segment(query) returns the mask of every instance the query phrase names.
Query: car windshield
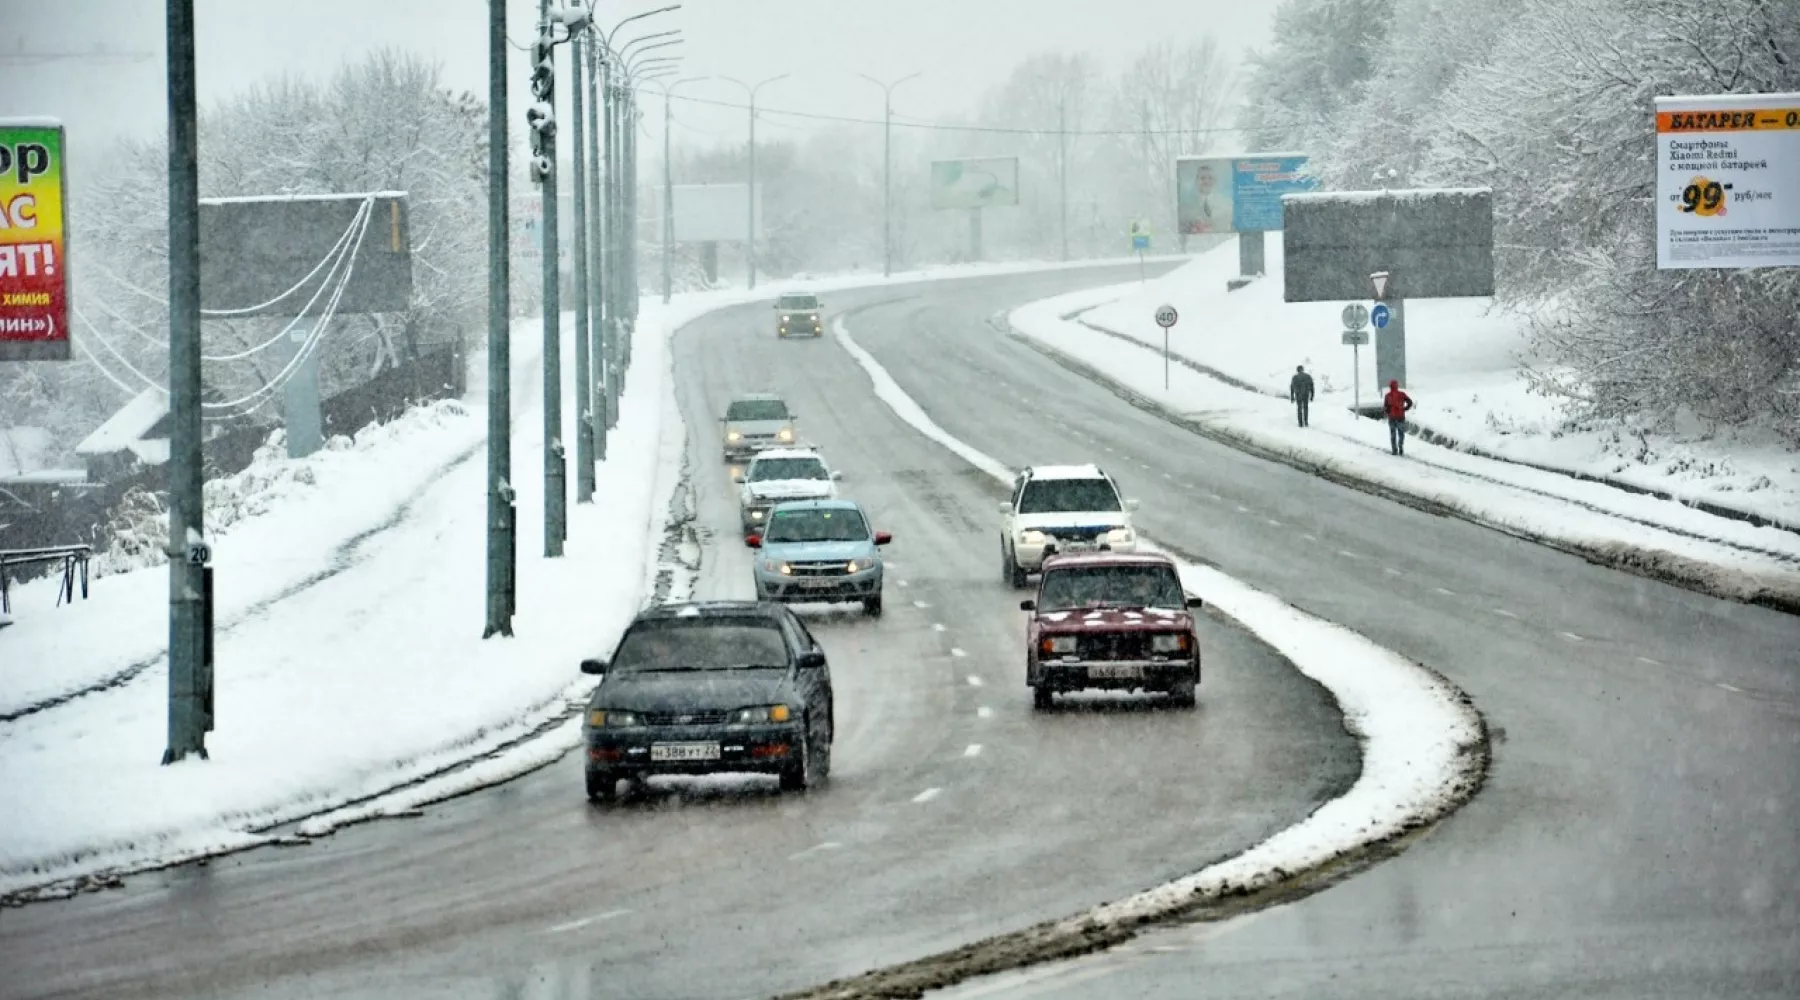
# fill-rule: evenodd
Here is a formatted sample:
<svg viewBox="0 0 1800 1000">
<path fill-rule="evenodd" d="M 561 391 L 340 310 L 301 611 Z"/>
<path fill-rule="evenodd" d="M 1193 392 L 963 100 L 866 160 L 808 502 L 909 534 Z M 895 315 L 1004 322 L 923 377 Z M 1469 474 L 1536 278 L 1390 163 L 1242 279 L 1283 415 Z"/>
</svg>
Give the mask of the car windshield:
<svg viewBox="0 0 1800 1000">
<path fill-rule="evenodd" d="M 1121 510 L 1121 504 L 1115 490 L 1108 480 L 1100 478 L 1038 479 L 1026 484 L 1019 505 L 1019 513 L 1026 514 L 1069 512 L 1116 512 Z"/>
<path fill-rule="evenodd" d="M 791 480 L 829 480 L 828 470 L 820 459 L 808 457 L 790 458 L 763 458 L 753 462 L 748 479 L 752 482 Z"/>
<path fill-rule="evenodd" d="M 1051 570 L 1044 575 L 1039 600 L 1039 611 L 1058 611 L 1099 607 L 1148 607 L 1177 608 L 1185 606 L 1185 595 L 1177 575 L 1170 567 L 1158 565 L 1126 565 L 1122 566 L 1098 566 Z"/>
<path fill-rule="evenodd" d="M 852 509 L 801 509 L 775 510 L 764 537 L 765 542 L 857 541 L 870 539 L 868 527 L 861 513 Z"/>
<path fill-rule="evenodd" d="M 779 301 L 779 309 L 800 311 L 807 310 L 816 310 L 819 306 L 819 301 L 816 297 L 809 295 L 790 295 L 781 297 Z"/>
<path fill-rule="evenodd" d="M 730 404 L 725 418 L 730 421 L 746 421 L 787 420 L 789 415 L 784 402 L 777 400 L 738 400 Z"/>
<path fill-rule="evenodd" d="M 617 649 L 611 667 L 616 672 L 673 672 L 785 667 L 789 659 L 782 633 L 773 623 L 761 620 L 698 617 L 689 619 L 656 620 L 639 623 L 628 632 Z"/>
</svg>

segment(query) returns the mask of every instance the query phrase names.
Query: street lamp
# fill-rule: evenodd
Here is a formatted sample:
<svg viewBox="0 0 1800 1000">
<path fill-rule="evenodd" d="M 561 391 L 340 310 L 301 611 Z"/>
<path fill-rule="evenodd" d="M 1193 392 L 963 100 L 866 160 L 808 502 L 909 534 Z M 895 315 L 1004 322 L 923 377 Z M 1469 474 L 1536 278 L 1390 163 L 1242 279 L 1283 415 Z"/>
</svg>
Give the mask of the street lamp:
<svg viewBox="0 0 1800 1000">
<path fill-rule="evenodd" d="M 887 84 L 874 77 L 859 73 L 858 75 L 882 88 L 884 92 L 884 226 L 883 231 L 884 277 L 891 276 L 892 254 L 891 225 L 891 122 L 892 112 L 891 99 L 892 91 L 901 84 L 921 76 L 921 73 L 914 73 Z"/>
<path fill-rule="evenodd" d="M 756 119 L 755 106 L 756 95 L 761 87 L 787 78 L 790 74 L 784 73 L 758 82 L 754 86 L 728 76 L 719 78 L 744 88 L 748 95 L 749 130 L 748 135 L 748 164 L 749 190 L 747 195 L 748 211 L 748 225 L 745 244 L 748 275 L 748 288 L 753 290 L 755 286 L 756 269 L 755 262 L 755 232 L 756 184 L 754 123 Z"/>
<path fill-rule="evenodd" d="M 664 98 L 663 145 L 664 182 L 661 231 L 662 243 L 662 298 L 665 305 L 670 302 L 672 295 L 672 247 L 674 242 L 671 143 L 672 121 L 672 94 L 683 84 L 706 81 L 710 77 L 687 77 L 671 83 L 658 81 L 657 77 L 664 77 L 676 71 L 673 66 L 644 75 L 646 81 L 657 82 Z"/>
<path fill-rule="evenodd" d="M 614 54 L 621 58 L 628 54 L 634 46 L 644 42 L 662 38 L 669 38 L 680 35 L 682 29 L 673 29 L 666 31 L 653 33 L 637 37 L 627 41 Z"/>
</svg>

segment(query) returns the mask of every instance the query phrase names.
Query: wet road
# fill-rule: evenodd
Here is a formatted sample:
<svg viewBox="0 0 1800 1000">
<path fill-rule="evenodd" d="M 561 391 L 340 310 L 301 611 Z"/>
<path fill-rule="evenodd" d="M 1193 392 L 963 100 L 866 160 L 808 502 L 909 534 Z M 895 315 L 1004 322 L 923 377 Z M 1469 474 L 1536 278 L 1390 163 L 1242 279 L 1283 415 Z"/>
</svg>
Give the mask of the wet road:
<svg viewBox="0 0 1800 1000">
<path fill-rule="evenodd" d="M 576 755 L 507 785 L 427 809 L 423 817 L 353 828 L 304 848 L 266 850 L 131 880 L 124 890 L 0 912 L 0 997 L 100 996 L 163 997 L 728 997 L 765 995 L 927 953 L 1119 896 L 1226 856 L 1297 820 L 1356 775 L 1357 755 L 1328 698 L 1260 644 L 1226 623 L 1203 623 L 1207 671 L 1197 711 L 1171 711 L 1145 699 L 1097 699 L 1076 710 L 1034 715 L 1022 679 L 1023 620 L 994 560 L 997 487 L 904 425 L 868 392 L 868 381 L 833 341 L 775 343 L 767 305 L 712 314 L 676 337 L 677 393 L 690 422 L 705 596 L 748 596 L 751 583 L 713 420 L 736 391 L 781 391 L 882 530 L 893 531 L 886 616 L 876 621 L 846 609 L 805 612 L 831 655 L 838 700 L 833 782 L 816 794 L 782 797 L 764 780 L 673 783 L 617 808 L 587 805 Z M 996 308 L 1121 276 L 1116 270 L 917 286 L 904 294 L 935 302 L 965 335 Z M 834 310 L 893 297 L 893 291 L 832 295 Z M 1084 449 L 1070 442 L 1035 461 L 1080 458 Z M 920 335 L 898 311 L 893 337 Z"/>
</svg>

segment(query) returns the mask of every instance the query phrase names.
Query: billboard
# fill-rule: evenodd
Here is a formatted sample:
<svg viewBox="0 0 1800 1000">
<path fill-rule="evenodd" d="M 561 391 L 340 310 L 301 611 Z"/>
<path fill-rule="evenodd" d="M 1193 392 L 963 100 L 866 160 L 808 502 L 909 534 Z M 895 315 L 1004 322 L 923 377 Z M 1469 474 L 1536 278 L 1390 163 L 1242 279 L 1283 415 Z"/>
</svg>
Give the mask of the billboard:
<svg viewBox="0 0 1800 1000">
<path fill-rule="evenodd" d="M 69 284 L 67 267 L 66 170 L 63 126 L 49 119 L 0 120 L 0 360 L 66 360 L 70 357 L 69 320 Z"/>
<path fill-rule="evenodd" d="M 345 285 L 335 310 L 345 313 L 401 312 L 409 306 L 412 288 L 410 232 L 406 192 L 204 198 L 198 202 L 202 307 L 208 310 L 242 315 L 291 316 L 319 310 L 306 308 L 317 292 L 332 290 L 341 279 Z M 347 272 L 321 263 L 354 251 Z M 353 240 L 339 247 L 347 234 Z"/>
<path fill-rule="evenodd" d="M 1304 173 L 1307 156 L 1295 153 L 1271 153 L 1251 155 L 1208 157 L 1179 157 L 1176 162 L 1177 217 L 1179 232 L 1188 235 L 1221 234 L 1280 230 L 1282 226 L 1281 198 L 1284 194 L 1312 191 L 1317 181 Z"/>
<path fill-rule="evenodd" d="M 1478 296 L 1491 296 L 1494 290 L 1492 193 L 1485 188 L 1295 194 L 1284 196 L 1284 300 L 1289 302 L 1362 300 L 1373 295 L 1371 274 L 1385 271 L 1392 275 L 1390 297 L 1403 299 Z"/>
<path fill-rule="evenodd" d="M 1659 269 L 1730 268 L 1800 266 L 1800 92 L 1656 98 L 1657 187 L 1655 212 Z"/>
<path fill-rule="evenodd" d="M 973 209 L 1017 205 L 1019 201 L 1018 159 L 1014 157 L 993 157 L 932 161 L 930 168 L 930 195 L 932 207 L 936 209 Z"/>
<path fill-rule="evenodd" d="M 672 185 L 674 241 L 679 243 L 744 242 L 749 219 L 748 184 L 742 183 Z M 759 184 L 756 190 L 756 239 L 762 239 L 765 234 L 761 195 L 763 187 Z M 660 221 L 664 204 L 659 196 L 655 212 Z"/>
</svg>

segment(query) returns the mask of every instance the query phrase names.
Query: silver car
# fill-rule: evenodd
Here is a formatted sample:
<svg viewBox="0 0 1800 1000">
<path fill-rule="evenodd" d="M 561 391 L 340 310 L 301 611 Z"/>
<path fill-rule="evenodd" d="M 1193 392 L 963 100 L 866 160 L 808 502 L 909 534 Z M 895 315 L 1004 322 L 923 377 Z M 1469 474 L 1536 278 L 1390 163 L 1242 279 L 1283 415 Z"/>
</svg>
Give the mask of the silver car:
<svg viewBox="0 0 1800 1000">
<path fill-rule="evenodd" d="M 722 420 L 723 455 L 728 463 L 751 457 L 764 450 L 790 447 L 796 442 L 795 417 L 779 396 L 763 393 L 740 396 L 732 399 Z"/>
</svg>

